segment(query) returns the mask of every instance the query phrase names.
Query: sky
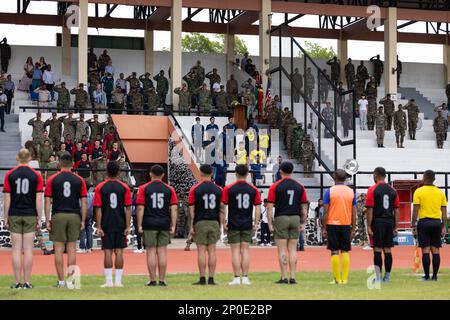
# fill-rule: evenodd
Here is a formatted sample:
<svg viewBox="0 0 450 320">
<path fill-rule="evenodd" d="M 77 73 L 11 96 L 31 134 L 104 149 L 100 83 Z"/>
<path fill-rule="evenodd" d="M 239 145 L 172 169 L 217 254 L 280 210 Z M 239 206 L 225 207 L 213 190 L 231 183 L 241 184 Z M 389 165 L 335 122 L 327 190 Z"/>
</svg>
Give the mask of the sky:
<svg viewBox="0 0 450 320">
<path fill-rule="evenodd" d="M 56 33 L 61 33 L 61 27 L 31 26 L 20 25 L 0 24 L 0 38 L 7 37 L 10 44 L 15 45 L 29 45 L 56 46 Z M 399 57 L 403 62 L 443 63 L 443 50 L 442 45 L 399 43 L 397 47 Z M 359 41 L 348 41 L 348 56 L 356 60 L 366 60 L 376 54 L 380 54 L 381 58 L 384 59 L 384 49 L 383 42 Z M 143 37 L 144 33 L 140 30 L 101 29 L 89 28 L 89 35 L 99 35 Z M 56 14 L 56 1 L 32 1 L 27 12 L 31 14 L 41 13 L 46 14 Z M 155 31 L 155 37 L 154 50 L 158 51 L 164 48 L 170 48 L 170 31 Z M 239 35 L 245 42 L 249 50 L 250 55 L 259 55 L 258 36 L 251 36 Z M 318 16 L 304 16 L 290 25 L 294 26 L 313 27 L 318 27 Z M 323 46 L 332 48 L 337 52 L 337 41 L 332 39 L 311 39 L 297 38 L 301 45 L 306 41 L 315 42 Z M 132 7 L 120 6 L 113 12 L 112 17 L 121 17 L 132 18 L 133 11 Z M 0 0 L 2 4 L 0 8 L 0 12 L 15 12 L 17 0 Z M 417 23 L 404 28 L 403 32 L 424 32 L 424 23 Z M 274 14 L 272 20 L 273 26 L 283 22 L 284 16 L 280 14 Z M 204 12 L 198 15 L 195 19 L 208 20 L 208 13 Z M 278 44 L 275 40 L 272 46 L 272 52 L 278 52 Z M 89 4 L 89 15 L 94 15 L 94 6 Z M 107 10 L 103 4 L 100 8 L 100 15 Z M 283 42 L 284 50 L 289 51 L 286 40 L 286 46 Z M 72 33 L 77 34 L 77 28 L 72 28 Z M 187 10 L 183 8 L 183 15 L 187 14 Z M 213 39 L 213 34 L 205 34 Z M 382 31 L 382 27 L 377 30 Z"/>
</svg>

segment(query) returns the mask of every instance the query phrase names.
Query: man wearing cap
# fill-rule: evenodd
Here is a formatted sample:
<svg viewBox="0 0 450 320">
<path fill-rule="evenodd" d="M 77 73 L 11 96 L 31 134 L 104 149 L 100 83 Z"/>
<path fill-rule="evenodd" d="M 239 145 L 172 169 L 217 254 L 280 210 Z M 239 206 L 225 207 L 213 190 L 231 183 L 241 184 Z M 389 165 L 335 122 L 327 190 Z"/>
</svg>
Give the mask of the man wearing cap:
<svg viewBox="0 0 450 320">
<path fill-rule="evenodd" d="M 49 136 L 51 144 L 56 152 L 57 151 L 58 151 L 60 147 L 59 146 L 61 141 L 62 125 L 62 121 L 57 118 L 57 114 L 56 112 L 52 112 L 52 117 L 48 119 L 44 122 L 44 127 L 50 126 L 49 127 Z"/>
<path fill-rule="evenodd" d="M 75 95 L 75 108 L 76 112 L 80 112 L 80 111 L 85 109 L 87 105 L 90 100 L 88 95 L 86 91 L 84 89 L 84 84 L 80 83 L 78 87 L 71 90 L 70 89 L 70 94 L 71 94 Z"/>
<path fill-rule="evenodd" d="M 381 105 L 378 109 L 378 112 L 375 118 L 375 126 L 376 130 L 377 144 L 379 148 L 384 148 L 384 137 L 386 125 L 386 117 L 383 111 L 383 107 Z"/>
<path fill-rule="evenodd" d="M 44 131 L 44 123 L 41 119 L 41 113 L 37 112 L 39 113 L 36 113 L 36 117 L 33 118 L 28 121 L 28 125 L 32 126 L 33 129 L 32 134 L 33 141 L 35 141 L 35 143 L 40 136 L 41 136 L 43 131 Z"/>
<path fill-rule="evenodd" d="M 66 86 L 65 82 L 60 83 L 62 84 L 54 86 L 54 91 L 57 92 L 58 96 L 57 103 L 57 108 L 58 112 L 63 112 L 70 107 L 70 93 Z"/>
<path fill-rule="evenodd" d="M 160 99 L 160 107 L 165 107 L 166 100 L 166 96 L 168 92 L 169 83 L 167 78 L 164 75 L 164 70 L 160 70 L 159 74 L 154 77 L 153 80 L 157 81 L 157 86 L 156 90 L 158 95 Z"/>
</svg>

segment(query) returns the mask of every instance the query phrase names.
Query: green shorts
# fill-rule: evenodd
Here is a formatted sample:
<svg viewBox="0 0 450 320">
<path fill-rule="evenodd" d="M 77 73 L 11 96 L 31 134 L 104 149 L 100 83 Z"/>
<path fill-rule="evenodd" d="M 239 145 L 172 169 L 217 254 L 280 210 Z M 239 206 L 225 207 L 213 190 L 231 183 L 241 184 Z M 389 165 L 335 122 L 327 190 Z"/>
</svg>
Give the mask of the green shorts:
<svg viewBox="0 0 450 320">
<path fill-rule="evenodd" d="M 37 220 L 37 216 L 9 216 L 8 219 L 9 225 L 9 229 L 10 233 L 23 234 L 30 233 L 34 233 L 36 230 Z"/>
<path fill-rule="evenodd" d="M 300 219 L 299 215 L 294 215 L 290 216 L 285 215 L 279 216 L 274 218 L 274 239 L 298 239 L 300 234 L 299 229 L 300 223 Z"/>
<path fill-rule="evenodd" d="M 170 242 L 170 235 L 169 231 L 165 230 L 144 230 L 143 238 L 143 242 L 145 247 L 160 247 L 167 246 Z"/>
<path fill-rule="evenodd" d="M 75 242 L 79 239 L 80 231 L 81 218 L 79 214 L 75 213 L 57 213 L 52 215 L 51 224 L 50 240 L 52 241 L 65 243 L 70 242 Z"/>
<path fill-rule="evenodd" d="M 219 226 L 219 222 L 215 220 L 202 220 L 195 223 L 194 228 L 195 235 L 194 236 L 194 241 L 198 244 L 203 245 L 207 245 L 214 244 L 218 241 L 220 234 Z"/>
<path fill-rule="evenodd" d="M 252 230 L 228 230 L 227 235 L 228 239 L 228 243 L 233 244 L 244 242 L 248 243 L 252 243 Z"/>
</svg>

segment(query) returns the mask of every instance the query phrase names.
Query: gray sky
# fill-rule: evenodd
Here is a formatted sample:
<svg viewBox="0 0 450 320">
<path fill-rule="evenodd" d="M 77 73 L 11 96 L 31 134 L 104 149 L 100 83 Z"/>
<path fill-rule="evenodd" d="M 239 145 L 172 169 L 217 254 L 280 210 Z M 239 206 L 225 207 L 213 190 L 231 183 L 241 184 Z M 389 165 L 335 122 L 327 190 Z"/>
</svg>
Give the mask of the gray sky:
<svg viewBox="0 0 450 320">
<path fill-rule="evenodd" d="M 53 46 L 57 43 L 55 34 L 62 31 L 60 27 L 29 26 L 0 24 L 0 38 L 7 37 L 10 44 L 19 45 Z M 443 50 L 442 45 L 400 43 L 397 48 L 399 57 L 403 61 L 408 62 L 443 63 Z M 355 41 L 348 41 L 348 50 L 349 56 L 356 60 L 367 59 L 376 54 L 380 54 L 383 60 L 384 54 L 383 42 Z M 89 28 L 89 34 L 94 35 L 128 36 L 133 37 L 143 37 L 143 31 L 137 30 L 99 29 Z M 56 2 L 50 1 L 42 1 L 38 2 L 32 1 L 27 12 L 32 13 L 54 14 L 56 11 Z M 170 32 L 162 31 L 155 31 L 155 37 L 154 50 L 161 50 L 163 47 L 170 48 Z M 258 36 L 240 36 L 246 43 L 251 55 L 258 55 L 259 51 Z M 292 26 L 313 27 L 318 27 L 318 17 L 314 16 L 304 16 L 293 23 Z M 331 47 L 337 52 L 337 44 L 336 40 L 319 39 L 306 39 L 298 38 L 299 43 L 303 44 L 305 40 L 315 42 L 323 46 Z M 112 14 L 113 17 L 132 17 L 133 11 L 132 7 L 119 6 Z M 1 0 L 2 4 L 0 12 L 15 12 L 17 0 Z M 404 32 L 423 32 L 424 28 L 424 23 L 416 23 L 403 29 Z M 272 23 L 276 25 L 282 22 L 284 15 L 274 13 Z M 205 12 L 198 15 L 196 19 L 203 20 L 208 20 L 208 13 Z M 275 40 L 272 48 L 273 52 L 278 52 L 278 44 Z M 94 14 L 94 9 L 93 5 L 89 5 L 90 16 Z M 100 14 L 106 10 L 104 6 L 100 6 Z M 287 42 L 283 49 L 288 53 Z M 77 28 L 72 28 L 72 33 L 77 33 Z M 184 9 L 183 15 L 187 14 L 186 9 Z"/>
</svg>

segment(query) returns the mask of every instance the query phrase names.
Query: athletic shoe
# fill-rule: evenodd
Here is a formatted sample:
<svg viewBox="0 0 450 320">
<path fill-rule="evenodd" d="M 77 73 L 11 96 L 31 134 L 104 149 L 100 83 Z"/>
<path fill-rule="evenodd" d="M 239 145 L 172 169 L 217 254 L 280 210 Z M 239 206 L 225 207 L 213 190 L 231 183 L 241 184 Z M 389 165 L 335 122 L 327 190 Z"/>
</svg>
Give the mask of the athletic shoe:
<svg viewBox="0 0 450 320">
<path fill-rule="evenodd" d="M 339 283 L 339 284 L 344 285 L 346 285 L 348 282 L 348 280 L 341 280 Z"/>
<path fill-rule="evenodd" d="M 138 254 L 144 253 L 144 249 L 140 248 L 142 249 L 136 249 L 132 252 Z"/>
<path fill-rule="evenodd" d="M 210 278 L 212 277 L 208 278 L 208 285 L 216 285 L 215 280 L 214 282 L 214 278 Z"/>
<path fill-rule="evenodd" d="M 198 282 L 193 283 L 193 285 L 206 285 L 206 280 L 203 276 L 202 278 L 200 278 Z"/>
<path fill-rule="evenodd" d="M 157 282 L 155 281 L 150 281 L 146 283 L 145 286 L 157 286 Z"/>
<path fill-rule="evenodd" d="M 385 275 L 382 280 L 383 283 L 389 283 L 390 281 L 390 276 Z"/>
<path fill-rule="evenodd" d="M 25 289 L 32 289 L 33 287 L 33 285 L 29 283 L 24 283 L 23 285 L 22 283 L 22 288 Z"/>
<path fill-rule="evenodd" d="M 82 254 L 86 253 L 86 250 L 84 249 L 78 249 L 77 252 L 78 254 Z"/>
<path fill-rule="evenodd" d="M 123 284 L 121 283 L 116 283 L 115 282 L 114 287 L 117 287 L 122 288 L 123 286 Z"/>
<path fill-rule="evenodd" d="M 339 284 L 339 282 L 333 279 L 331 282 L 329 282 L 330 285 L 334 285 Z"/>
<path fill-rule="evenodd" d="M 288 282 L 289 284 L 288 279 L 282 279 L 282 278 L 274 283 L 279 284 L 288 284 Z"/>
<path fill-rule="evenodd" d="M 296 280 L 294 278 L 290 278 L 289 280 L 289 284 L 297 284 Z"/>
<path fill-rule="evenodd" d="M 109 288 L 114 286 L 113 283 L 106 283 L 100 286 L 102 288 Z"/>
<path fill-rule="evenodd" d="M 432 276 L 431 280 L 433 281 L 437 281 L 437 276 Z"/>
<path fill-rule="evenodd" d="M 266 244 L 262 243 L 260 243 L 259 246 L 262 247 L 266 246 Z"/>
<path fill-rule="evenodd" d="M 419 281 L 424 282 L 430 281 L 430 278 L 428 277 L 422 276 L 424 277 L 419 278 Z"/>
<path fill-rule="evenodd" d="M 9 287 L 12 289 L 22 289 L 22 284 L 18 283 L 14 284 Z"/>
<path fill-rule="evenodd" d="M 65 283 L 61 283 L 57 282 L 57 285 L 56 283 L 55 288 L 62 288 L 66 287 L 66 284 Z"/>
<path fill-rule="evenodd" d="M 166 287 L 167 286 L 166 282 L 162 281 L 161 282 L 160 280 L 158 285 L 164 287 Z"/>
<path fill-rule="evenodd" d="M 243 277 L 241 283 L 243 285 L 251 285 L 251 283 L 248 277 Z"/>
<path fill-rule="evenodd" d="M 372 250 L 372 248 L 368 245 L 364 247 L 363 246 L 363 250 Z"/>
<path fill-rule="evenodd" d="M 241 280 L 240 277 L 234 277 L 232 281 L 227 284 L 230 285 L 239 285 L 241 284 Z"/>
<path fill-rule="evenodd" d="M 267 243 L 266 246 L 268 247 L 272 247 L 272 244 L 271 243 Z"/>
<path fill-rule="evenodd" d="M 186 246 L 184 249 L 184 251 L 190 251 L 190 246 Z"/>
<path fill-rule="evenodd" d="M 88 249 L 87 248 L 86 253 L 91 253 L 92 251 L 92 249 Z"/>
</svg>

